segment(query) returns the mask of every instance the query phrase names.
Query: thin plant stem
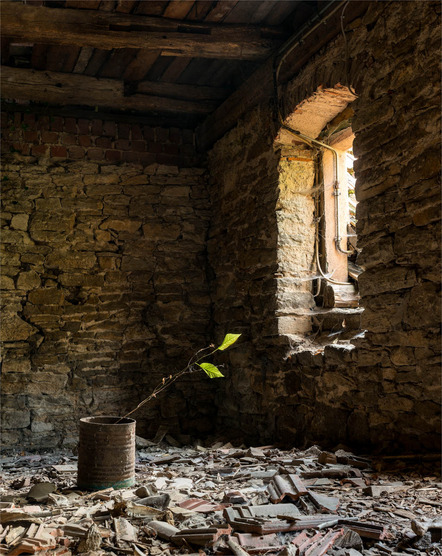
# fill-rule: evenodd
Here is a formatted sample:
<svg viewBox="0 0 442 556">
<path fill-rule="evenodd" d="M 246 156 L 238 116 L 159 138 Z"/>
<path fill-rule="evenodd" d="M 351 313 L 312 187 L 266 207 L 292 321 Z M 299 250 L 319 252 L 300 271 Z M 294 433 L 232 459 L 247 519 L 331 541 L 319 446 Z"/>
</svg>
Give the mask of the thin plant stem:
<svg viewBox="0 0 442 556">
<path fill-rule="evenodd" d="M 186 367 L 179 371 L 174 375 L 169 375 L 169 377 L 163 379 L 154 389 L 150 395 L 143 400 L 131 411 L 119 419 L 116 423 L 117 424 L 139 409 L 154 398 L 156 398 L 160 393 L 171 385 L 179 378 L 185 374 L 190 374 L 193 370 L 193 366 L 199 364 L 203 359 L 212 355 L 216 352 L 218 348 L 213 349 L 210 353 L 194 359 L 204 351 L 214 348 L 213 344 L 210 345 L 197 351 L 190 359 Z"/>
</svg>

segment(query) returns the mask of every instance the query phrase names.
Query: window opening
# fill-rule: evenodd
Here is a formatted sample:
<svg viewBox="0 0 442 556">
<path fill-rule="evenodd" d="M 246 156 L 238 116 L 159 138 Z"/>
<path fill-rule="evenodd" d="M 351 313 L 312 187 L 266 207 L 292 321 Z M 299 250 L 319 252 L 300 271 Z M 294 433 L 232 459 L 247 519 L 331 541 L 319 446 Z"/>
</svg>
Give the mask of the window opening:
<svg viewBox="0 0 442 556">
<path fill-rule="evenodd" d="M 327 142 L 331 149 L 322 151 L 322 170 L 320 194 L 322 198 L 318 206 L 319 210 L 318 215 L 318 248 L 320 252 L 319 262 L 322 266 L 322 278 L 318 297 L 318 301 L 326 307 L 359 307 L 359 298 L 357 284 L 358 277 L 362 270 L 356 263 L 357 250 L 356 239 L 356 216 L 355 179 L 353 167 L 354 160 L 353 149 L 353 134 L 350 126 L 330 136 Z"/>
<path fill-rule="evenodd" d="M 283 145 L 286 140 L 293 144 L 303 142 L 316 152 L 316 176 L 313 196 L 315 201 L 315 241 L 314 262 L 317 272 L 317 289 L 313 293 L 318 306 L 322 305 L 326 308 L 356 308 L 360 305 L 356 279 L 362 270 L 356 264 L 356 233 L 355 229 L 356 203 L 354 196 L 354 177 L 352 163 L 347 168 L 347 158 L 351 163 L 353 138 L 351 127 L 351 121 L 353 110 L 350 105 L 356 96 L 343 87 L 337 86 L 333 91 L 333 102 L 325 95 L 332 90 L 318 90 L 317 94 L 301 103 L 285 124 L 281 113 L 278 100 L 277 87 L 275 87 L 275 101 L 279 121 L 281 126 L 278 138 Z M 325 121 L 328 105 L 334 118 Z M 324 117 L 325 126 L 321 132 L 317 125 Z M 335 111 L 341 102 L 341 112 Z M 288 132 L 290 140 L 285 138 Z M 350 199 L 348 194 L 350 184 Z"/>
</svg>

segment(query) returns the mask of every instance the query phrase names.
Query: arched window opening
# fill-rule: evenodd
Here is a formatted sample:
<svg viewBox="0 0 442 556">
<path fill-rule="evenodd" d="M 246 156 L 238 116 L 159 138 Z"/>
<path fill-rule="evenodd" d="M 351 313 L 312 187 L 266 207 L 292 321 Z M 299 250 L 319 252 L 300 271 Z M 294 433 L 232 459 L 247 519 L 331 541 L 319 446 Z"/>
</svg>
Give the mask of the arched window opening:
<svg viewBox="0 0 442 556">
<path fill-rule="evenodd" d="M 355 177 L 353 170 L 353 134 L 351 126 L 355 96 L 346 88 L 338 85 L 332 89 L 319 89 L 313 96 L 299 104 L 296 109 L 282 124 L 274 143 L 281 160 L 279 167 L 279 193 L 277 213 L 278 237 L 278 280 L 277 303 L 278 333 L 283 334 L 309 334 L 307 340 L 325 344 L 330 342 L 330 336 L 339 341 L 351 341 L 360 331 L 360 318 L 362 310 L 359 306 L 358 277 L 362 270 L 357 264 Z"/>
</svg>

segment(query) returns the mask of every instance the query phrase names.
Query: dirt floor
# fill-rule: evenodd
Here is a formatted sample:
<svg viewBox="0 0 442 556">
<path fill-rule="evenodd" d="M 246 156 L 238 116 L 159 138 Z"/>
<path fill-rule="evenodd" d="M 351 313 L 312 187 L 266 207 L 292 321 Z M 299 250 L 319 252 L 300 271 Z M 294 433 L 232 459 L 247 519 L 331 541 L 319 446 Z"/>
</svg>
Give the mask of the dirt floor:
<svg viewBox="0 0 442 556">
<path fill-rule="evenodd" d="M 440 461 L 434 456 L 388 458 L 373 460 L 355 456 L 347 451 L 325 452 L 315 446 L 303 451 L 294 449 L 286 451 L 273 447 L 237 447 L 219 442 L 211 446 L 174 447 L 164 443 L 157 445 L 138 439 L 135 486 L 128 488 L 87 492 L 76 489 L 76 457 L 71 453 L 23 454 L 2 456 L 0 553 L 14 555 L 30 553 L 66 555 L 73 554 L 236 554 L 269 554 L 319 556 L 323 554 L 346 555 L 442 554 L 442 485 L 440 475 Z"/>
</svg>

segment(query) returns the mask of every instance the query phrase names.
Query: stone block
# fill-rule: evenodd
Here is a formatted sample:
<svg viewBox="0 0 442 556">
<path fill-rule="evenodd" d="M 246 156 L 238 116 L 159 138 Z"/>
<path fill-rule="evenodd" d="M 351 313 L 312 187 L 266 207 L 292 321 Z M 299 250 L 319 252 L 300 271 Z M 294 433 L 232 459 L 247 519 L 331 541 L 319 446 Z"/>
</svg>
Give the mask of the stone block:
<svg viewBox="0 0 442 556">
<path fill-rule="evenodd" d="M 12 357 L 10 358 L 4 358 L 2 365 L 2 372 L 6 374 L 7 373 L 29 373 L 31 370 L 31 363 L 30 359 L 17 359 Z"/>
<path fill-rule="evenodd" d="M 94 231 L 95 239 L 99 242 L 101 242 L 106 243 L 110 241 L 112 237 L 110 233 L 110 232 L 103 230 L 96 230 Z"/>
<path fill-rule="evenodd" d="M 27 428 L 30 424 L 30 410 L 19 410 L 9 409 L 2 414 L 2 428 L 6 430 L 17 429 L 22 429 Z"/>
<path fill-rule="evenodd" d="M 383 380 L 388 381 L 394 381 L 396 377 L 398 372 L 397 369 L 391 368 L 382 368 L 382 376 Z"/>
<path fill-rule="evenodd" d="M 390 413 L 404 412 L 408 412 L 413 410 L 414 402 L 410 398 L 402 396 L 394 395 L 390 395 L 388 396 L 381 396 L 379 399 L 379 406 L 380 410 Z"/>
<path fill-rule="evenodd" d="M 11 228 L 18 230 L 26 231 L 28 227 L 29 215 L 27 214 L 16 214 L 12 217 L 11 222 Z"/>
<path fill-rule="evenodd" d="M 41 281 L 39 274 L 36 271 L 32 270 L 31 271 L 25 272 L 20 273 L 17 279 L 17 289 L 27 290 L 31 290 L 40 287 Z"/>
<path fill-rule="evenodd" d="M 161 196 L 168 197 L 173 197 L 175 198 L 180 197 L 189 198 L 190 194 L 190 187 L 186 186 L 167 186 L 163 188 L 161 192 Z"/>
<path fill-rule="evenodd" d="M 391 237 L 385 237 L 363 246 L 362 252 L 358 256 L 357 263 L 367 269 L 368 269 L 381 264 L 386 265 L 395 259 L 395 253 L 393 249 L 393 242 Z"/>
<path fill-rule="evenodd" d="M 51 288 L 45 289 L 37 289 L 29 293 L 28 298 L 29 302 L 35 305 L 42 305 L 47 306 L 56 305 L 62 305 L 64 302 L 64 295 L 62 291 L 57 289 Z"/>
<path fill-rule="evenodd" d="M 409 269 L 396 266 L 390 266 L 377 269 L 372 269 L 361 274 L 359 281 L 361 296 L 376 295 L 386 292 L 396 291 L 413 287 L 417 281 L 414 269 Z"/>
<path fill-rule="evenodd" d="M 391 362 L 396 366 L 407 366 L 414 365 L 416 361 L 415 360 L 414 349 L 404 346 L 401 347 L 395 348 L 391 350 L 390 355 Z"/>
<path fill-rule="evenodd" d="M 26 322 L 17 315 L 7 315 L 7 314 L 2 317 L 2 324 L 0 337 L 2 342 L 15 342 L 28 339 L 35 334 L 38 333 L 38 329 Z"/>
<path fill-rule="evenodd" d="M 373 412 L 368 414 L 368 422 L 370 427 L 374 427 L 391 424 L 391 414 L 377 411 Z"/>
<path fill-rule="evenodd" d="M 56 212 L 60 212 L 62 208 L 60 198 L 56 197 L 49 197 L 51 198 L 37 199 L 36 202 L 36 207 L 37 211 L 42 212 L 52 213 L 56 211 Z"/>
<path fill-rule="evenodd" d="M 44 213 L 37 213 L 32 217 L 29 227 L 32 238 L 36 234 L 34 233 L 40 231 L 61 232 L 64 234 L 70 233 L 73 229 L 75 218 L 74 214 L 62 216 L 63 215 L 52 215 Z"/>
<path fill-rule="evenodd" d="M 17 446 L 23 443 L 22 430 L 18 429 L 12 430 L 8 430 L 4 429 L 2 432 L 1 445 L 6 448 L 8 447 Z"/>
<path fill-rule="evenodd" d="M 50 269 L 73 270 L 79 269 L 86 270 L 93 268 L 96 263 L 96 257 L 94 253 L 90 252 L 66 252 L 58 251 L 48 255 L 45 260 L 45 266 Z"/>
<path fill-rule="evenodd" d="M 7 199 L 3 193 L 4 198 L 2 202 L 3 206 L 3 210 L 14 214 L 23 213 L 28 213 L 32 212 L 33 208 L 33 202 L 28 200 Z"/>
<path fill-rule="evenodd" d="M 277 317 L 277 326 L 278 334 L 283 336 L 286 335 L 290 335 L 302 333 L 307 333 L 311 331 L 311 325 L 312 327 L 311 319 L 309 315 L 304 315 L 302 316 L 283 316 Z"/>
<path fill-rule="evenodd" d="M 414 213 L 413 217 L 413 221 L 414 225 L 419 227 L 428 225 L 430 223 L 441 220 L 441 209 L 440 205 L 435 205 L 433 206 L 427 207 L 421 210 Z"/>
<path fill-rule="evenodd" d="M 42 421 L 32 420 L 31 425 L 31 429 L 32 433 L 46 433 L 54 430 L 56 425 L 52 422 L 46 422 Z"/>
<path fill-rule="evenodd" d="M 307 310 L 315 305 L 313 296 L 311 292 L 301 291 L 295 292 L 291 291 L 289 292 L 282 292 L 278 293 L 277 298 L 277 310 L 281 313 L 293 313 L 297 309 L 303 308 Z"/>
<path fill-rule="evenodd" d="M 113 174 L 108 173 L 104 174 L 93 173 L 92 175 L 85 175 L 83 180 L 86 186 L 92 185 L 93 186 L 98 185 L 102 185 L 113 186 L 119 183 L 121 177 L 117 173 Z M 114 191 L 114 188 L 110 187 L 110 193 Z"/>
<path fill-rule="evenodd" d="M 70 199 L 63 199 L 62 204 L 63 210 L 67 210 L 72 213 L 76 214 L 77 218 L 87 214 L 96 215 L 101 215 L 103 208 L 103 203 L 100 199 L 96 198 L 88 199 L 68 198 Z"/>
<path fill-rule="evenodd" d="M 425 282 L 415 286 L 411 291 L 409 300 L 404 320 L 411 327 L 417 329 L 431 327 L 439 327 L 441 316 L 440 289 L 439 285 L 431 282 Z"/>
<path fill-rule="evenodd" d="M 419 367 L 413 366 L 407 367 L 402 367 L 398 369 L 395 378 L 397 385 L 404 383 L 412 383 L 418 386 L 421 391 L 423 391 L 422 384 L 422 371 Z"/>
<path fill-rule="evenodd" d="M 346 368 L 348 364 L 353 362 L 355 359 L 355 347 L 351 344 L 345 345 L 333 344 L 329 344 L 324 349 L 324 356 L 325 364 L 327 365 Z"/>
<path fill-rule="evenodd" d="M 15 289 L 15 284 L 13 278 L 9 277 L 8 276 L 4 274 L 4 270 L 3 270 L 1 275 L 0 276 L 0 289 L 10 291 Z"/>
<path fill-rule="evenodd" d="M 2 232 L 2 243 L 4 244 L 25 245 L 29 246 L 33 244 L 33 242 L 30 238 L 27 232 L 22 231 L 18 230 L 4 229 Z"/>
<path fill-rule="evenodd" d="M 416 253 L 418 254 L 438 250 L 438 240 L 440 237 L 440 228 L 433 226 L 424 229 L 419 227 L 411 226 L 395 233 L 394 251 L 398 255 L 402 255 L 412 253 Z"/>
<path fill-rule="evenodd" d="M 13 296 L 9 296 L 6 294 L 10 292 L 3 292 L 2 299 L 2 318 L 8 315 L 20 312 L 23 310 L 22 303 L 20 298 Z"/>
<path fill-rule="evenodd" d="M 98 259 L 98 264 L 101 269 L 105 270 L 109 270 L 118 268 L 118 264 L 121 260 L 121 256 L 99 256 Z"/>
<path fill-rule="evenodd" d="M 123 178 L 121 182 L 126 192 L 126 186 L 135 185 L 146 185 L 146 187 L 149 183 L 149 177 L 144 174 L 140 174 L 142 175 L 137 175 L 127 178 Z"/>
<path fill-rule="evenodd" d="M 404 168 L 402 186 L 404 187 L 408 187 L 423 180 L 440 174 L 440 153 L 438 147 L 434 148 L 430 148 L 415 158 Z"/>
<path fill-rule="evenodd" d="M 123 219 L 115 219 L 109 218 L 103 222 L 100 226 L 101 229 L 106 230 L 113 230 L 119 232 L 127 232 L 133 234 L 139 230 L 141 226 L 141 221 L 137 220 Z"/>
<path fill-rule="evenodd" d="M 104 202 L 104 206 L 110 206 L 115 208 L 119 208 L 121 210 L 121 214 L 124 214 L 127 207 L 128 207 L 131 200 L 131 196 L 123 194 L 125 195 L 115 195 L 105 196 L 103 200 Z"/>
<path fill-rule="evenodd" d="M 358 364 L 362 366 L 375 366 L 381 364 L 385 356 L 384 350 L 375 349 L 371 348 L 363 349 L 358 349 L 356 355 Z"/>
<path fill-rule="evenodd" d="M 182 228 L 177 224 L 169 224 L 161 222 L 152 222 L 145 223 L 142 228 L 144 236 L 148 239 L 157 241 L 160 240 L 176 240 L 180 234 Z"/>
<path fill-rule="evenodd" d="M 111 185 L 110 184 L 106 185 L 97 183 L 93 185 L 88 185 L 85 190 L 87 197 L 97 197 L 102 198 L 107 195 L 117 195 L 122 193 L 122 186 L 117 184 Z"/>
<path fill-rule="evenodd" d="M 29 250 L 29 252 L 21 254 L 21 261 L 24 263 L 28 263 L 35 266 L 39 266 L 44 260 L 44 255 L 50 252 L 52 249 L 48 246 L 44 246 L 41 245 L 37 246 L 33 246 Z"/>
</svg>

